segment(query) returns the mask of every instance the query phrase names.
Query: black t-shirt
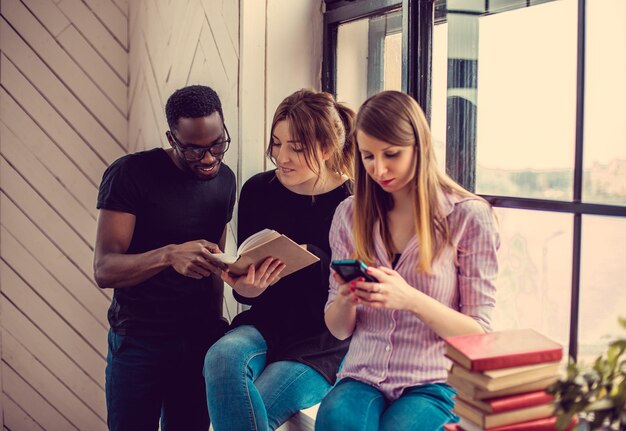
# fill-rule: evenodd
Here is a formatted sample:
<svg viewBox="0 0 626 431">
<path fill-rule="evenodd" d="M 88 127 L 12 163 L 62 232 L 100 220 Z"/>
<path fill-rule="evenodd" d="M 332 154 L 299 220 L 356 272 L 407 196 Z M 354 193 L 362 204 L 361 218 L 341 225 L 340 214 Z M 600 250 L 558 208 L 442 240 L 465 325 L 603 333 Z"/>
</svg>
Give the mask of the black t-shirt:
<svg viewBox="0 0 626 431">
<path fill-rule="evenodd" d="M 234 326 L 246 324 L 254 325 L 263 335 L 268 345 L 268 362 L 283 360 L 293 360 L 307 364 L 319 371 L 332 384 L 340 363 L 347 351 L 349 340 L 339 341 L 330 334 L 324 322 L 324 306 L 328 297 L 330 248 L 328 236 L 334 213 L 337 205 L 352 193 L 348 181 L 331 191 L 314 197 L 294 193 L 283 186 L 277 178 L 273 170 L 258 174 L 247 181 L 240 194 L 238 218 L 238 242 L 242 242 L 251 235 L 265 228 L 273 229 L 287 236 L 299 244 L 308 244 L 308 249 L 321 258 L 319 262 L 282 279 L 256 298 L 245 298 L 233 292 L 239 302 L 252 305 L 251 309 L 238 315 L 233 322 Z"/>
<path fill-rule="evenodd" d="M 218 244 L 226 224 L 231 220 L 236 193 L 236 184 L 234 173 L 223 163 L 215 179 L 207 181 L 198 180 L 178 168 L 162 148 L 122 156 L 105 171 L 99 191 L 97 208 L 132 213 L 136 218 L 133 236 L 127 254 L 138 254 L 168 245 L 203 239 Z M 214 287 L 209 276 L 198 280 L 179 274 L 169 266 L 154 276 L 135 286 L 116 289 L 108 313 L 109 324 L 115 332 L 122 335 L 175 335 L 183 333 L 195 333 L 202 334 L 213 331 L 221 318 L 222 300 L 222 288 Z"/>
</svg>

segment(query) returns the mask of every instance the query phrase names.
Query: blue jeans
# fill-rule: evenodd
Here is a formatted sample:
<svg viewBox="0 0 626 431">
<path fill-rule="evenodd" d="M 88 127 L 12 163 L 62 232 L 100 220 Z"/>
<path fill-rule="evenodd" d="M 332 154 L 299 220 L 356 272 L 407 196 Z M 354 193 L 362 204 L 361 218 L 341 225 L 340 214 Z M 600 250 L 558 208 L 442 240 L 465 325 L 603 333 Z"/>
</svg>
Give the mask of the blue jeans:
<svg viewBox="0 0 626 431">
<path fill-rule="evenodd" d="M 209 419 L 204 397 L 205 390 L 202 375 L 202 363 L 204 355 L 214 337 L 173 336 L 169 337 L 143 337 L 120 335 L 110 329 L 108 339 L 109 347 L 106 370 L 106 387 L 107 421 L 111 431 L 157 431 L 161 419 L 161 431 L 189 430 L 207 431 L 209 427 Z"/>
<path fill-rule="evenodd" d="M 333 389 L 323 401 L 318 412 L 315 429 L 321 431 L 330 431 L 334 430 L 349 431 L 403 430 L 438 431 L 447 423 L 458 421 L 458 417 L 452 413 L 456 391 L 446 384 L 429 384 L 412 387 L 405 390 L 401 397 L 394 401 L 390 401 L 377 389 L 367 384 L 348 378 L 339 381 Z"/>
<path fill-rule="evenodd" d="M 261 333 L 253 326 L 243 325 L 229 332 L 211 347 L 205 357 L 204 369 L 207 403 L 214 431 L 264 430 L 274 430 L 300 410 L 316 404 L 327 394 L 331 386 L 322 375 L 312 368 L 302 363 L 291 361 L 280 361 L 266 364 L 267 344 Z"/>
</svg>

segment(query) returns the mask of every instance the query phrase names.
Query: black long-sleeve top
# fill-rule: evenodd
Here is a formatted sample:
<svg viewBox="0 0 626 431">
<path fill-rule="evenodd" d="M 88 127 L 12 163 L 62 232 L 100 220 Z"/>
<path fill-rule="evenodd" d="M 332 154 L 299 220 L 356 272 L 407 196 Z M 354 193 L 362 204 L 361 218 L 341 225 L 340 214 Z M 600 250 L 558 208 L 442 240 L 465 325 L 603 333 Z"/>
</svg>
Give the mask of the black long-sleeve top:
<svg viewBox="0 0 626 431">
<path fill-rule="evenodd" d="M 238 315 L 233 322 L 233 326 L 248 324 L 256 327 L 264 337 L 268 345 L 267 362 L 286 360 L 302 362 L 316 369 L 332 384 L 339 366 L 348 348 L 349 340 L 339 341 L 329 333 L 324 321 L 324 306 L 328 296 L 330 249 L 328 235 L 334 212 L 339 203 L 351 194 L 348 182 L 326 193 L 314 196 L 296 194 L 282 185 L 272 170 L 255 175 L 247 181 L 241 191 L 238 215 L 238 240 L 240 244 L 251 235 L 265 228 L 273 229 L 300 244 L 307 244 L 309 250 L 320 257 L 320 261 L 280 280 L 256 298 L 247 298 L 233 292 L 239 302 L 251 305 L 251 309 Z"/>
</svg>

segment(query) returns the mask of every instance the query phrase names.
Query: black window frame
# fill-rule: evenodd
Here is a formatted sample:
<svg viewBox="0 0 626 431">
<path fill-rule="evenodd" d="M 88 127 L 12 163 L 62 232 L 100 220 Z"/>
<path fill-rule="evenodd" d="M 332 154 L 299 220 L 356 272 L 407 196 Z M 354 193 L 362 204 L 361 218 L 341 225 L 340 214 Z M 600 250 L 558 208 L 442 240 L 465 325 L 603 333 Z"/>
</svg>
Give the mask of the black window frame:
<svg viewBox="0 0 626 431">
<path fill-rule="evenodd" d="M 339 25 L 355 20 L 382 14 L 400 8 L 403 12 L 402 24 L 403 42 L 403 90 L 415 98 L 423 108 L 430 123 L 431 116 L 432 45 L 434 25 L 446 22 L 446 0 L 326 0 L 326 11 L 324 15 L 324 42 L 322 73 L 322 89 L 336 95 L 336 79 L 337 33 Z M 495 207 L 564 213 L 573 215 L 573 243 L 569 340 L 569 354 L 575 361 L 578 356 L 578 341 L 582 228 L 582 215 L 626 217 L 626 206 L 582 202 L 583 170 L 585 86 L 585 66 L 586 14 L 587 0 L 578 0 L 576 87 L 576 120 L 573 198 L 569 201 L 480 194 Z M 470 190 L 475 191 L 476 158 L 470 155 L 475 154 L 475 140 L 468 146 L 466 140 L 454 139 L 454 136 L 475 136 L 475 122 L 453 121 L 447 125 L 452 129 L 451 145 L 446 144 L 446 169 L 449 175 Z M 548 2 L 555 0 L 525 0 L 521 2 L 512 2 L 504 8 L 492 9 L 489 0 L 484 0 L 484 16 Z"/>
</svg>

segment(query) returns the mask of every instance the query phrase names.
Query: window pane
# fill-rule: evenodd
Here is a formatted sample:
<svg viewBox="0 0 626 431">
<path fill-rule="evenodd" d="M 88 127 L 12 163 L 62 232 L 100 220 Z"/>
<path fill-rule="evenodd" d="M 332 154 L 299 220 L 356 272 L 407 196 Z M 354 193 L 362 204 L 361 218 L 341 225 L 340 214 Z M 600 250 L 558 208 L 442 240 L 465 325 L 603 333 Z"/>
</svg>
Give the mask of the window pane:
<svg viewBox="0 0 626 431">
<path fill-rule="evenodd" d="M 370 17 L 340 25 L 338 29 L 337 54 L 337 100 L 348 103 L 355 110 L 370 96 L 385 89 L 394 90 L 401 90 L 402 70 L 402 11 L 395 11 L 384 15 Z"/>
<path fill-rule="evenodd" d="M 626 278 L 626 227 L 626 219 L 617 217 L 583 216 L 582 233 L 579 331 L 579 359 L 588 363 L 606 349 L 609 340 L 624 336 L 624 331 L 618 324 L 618 317 L 626 317 L 626 297 L 624 286 Z"/>
<path fill-rule="evenodd" d="M 626 2 L 622 0 L 595 0 L 588 3 L 587 10 L 585 91 L 584 159 L 583 200 L 598 203 L 626 205 L 626 104 L 626 88 L 623 84 L 626 67 L 626 56 L 614 49 L 616 41 L 626 41 Z"/>
<path fill-rule="evenodd" d="M 384 40 L 384 90 L 393 90 L 402 91 L 402 33 L 397 33 L 395 34 L 387 35 Z"/>
<path fill-rule="evenodd" d="M 573 175 L 576 95 L 576 1 L 565 0 L 521 9 L 481 18 L 478 70 L 477 191 L 481 193 L 571 200 Z"/>
<path fill-rule="evenodd" d="M 478 193 L 568 200 L 572 199 L 574 152 L 576 91 L 576 58 L 577 4 L 575 0 L 562 0 L 485 16 L 461 16 L 453 20 L 449 12 L 449 61 L 460 64 L 472 73 L 477 70 L 477 90 L 472 96 L 471 88 L 449 88 L 448 97 L 459 96 L 476 106 L 476 189 Z M 472 80 L 468 78 L 458 80 L 465 85 Z"/>
<path fill-rule="evenodd" d="M 572 231 L 573 217 L 568 214 L 500 208 L 495 208 L 500 228 L 501 246 L 499 254 L 500 270 L 497 285 L 497 300 L 494 316 L 493 326 L 494 330 L 521 328 L 533 328 L 563 345 L 566 353 L 569 339 L 571 288 Z"/>
<path fill-rule="evenodd" d="M 346 103 L 351 107 L 356 110 L 367 97 L 367 70 L 368 48 L 368 37 L 369 19 L 363 19 L 340 25 L 338 29 L 337 54 L 337 77 L 336 84 L 337 100 Z"/>
</svg>

